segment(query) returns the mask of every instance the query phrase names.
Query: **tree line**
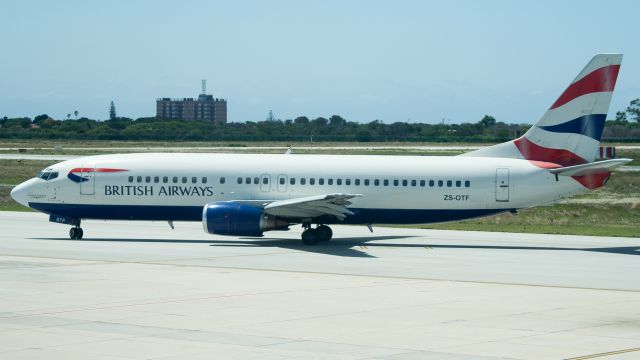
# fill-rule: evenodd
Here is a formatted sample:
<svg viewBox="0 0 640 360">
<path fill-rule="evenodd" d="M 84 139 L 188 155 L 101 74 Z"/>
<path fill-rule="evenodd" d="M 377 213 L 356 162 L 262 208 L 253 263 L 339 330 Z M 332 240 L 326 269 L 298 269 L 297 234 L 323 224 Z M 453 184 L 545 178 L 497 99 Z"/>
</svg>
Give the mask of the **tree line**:
<svg viewBox="0 0 640 360">
<path fill-rule="evenodd" d="M 477 122 L 454 124 L 440 123 L 436 124 L 397 122 L 388 124 L 378 120 L 365 123 L 349 121 L 338 115 L 310 119 L 304 115 L 292 119 L 237 123 L 217 124 L 206 121 L 190 121 L 159 119 L 152 117 L 145 117 L 134 119 L 123 117 L 115 117 L 102 121 L 85 118 L 56 120 L 44 114 L 32 118 L 9 118 L 5 117 L 0 119 L 0 138 L 13 139 L 105 140 L 184 141 L 335 141 L 376 142 L 400 141 L 417 142 L 502 142 L 521 136 L 532 125 L 526 124 L 509 124 L 497 121 L 493 116 L 486 115 Z M 640 141 L 640 98 L 632 101 L 627 109 L 616 113 L 616 120 L 608 120 L 602 138 L 607 141 Z"/>
</svg>

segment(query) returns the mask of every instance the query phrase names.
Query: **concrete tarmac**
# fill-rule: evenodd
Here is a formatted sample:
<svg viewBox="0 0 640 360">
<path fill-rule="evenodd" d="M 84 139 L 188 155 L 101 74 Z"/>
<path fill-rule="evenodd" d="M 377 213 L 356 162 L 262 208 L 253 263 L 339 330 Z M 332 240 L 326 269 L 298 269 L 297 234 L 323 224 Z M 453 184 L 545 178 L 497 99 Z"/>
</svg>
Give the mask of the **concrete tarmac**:
<svg viewBox="0 0 640 360">
<path fill-rule="evenodd" d="M 371 234 L 365 227 L 334 226 L 334 241 L 311 247 L 301 245 L 298 226 L 287 232 L 268 232 L 264 238 L 223 237 L 204 234 L 199 223 L 177 223 L 174 231 L 166 223 L 83 221 L 85 240 L 68 240 L 68 226 L 50 223 L 44 214 L 0 211 L 0 359 L 424 359 L 493 359 L 497 358 L 544 359 L 603 357 L 610 359 L 640 359 L 640 239 L 378 228 Z"/>
</svg>

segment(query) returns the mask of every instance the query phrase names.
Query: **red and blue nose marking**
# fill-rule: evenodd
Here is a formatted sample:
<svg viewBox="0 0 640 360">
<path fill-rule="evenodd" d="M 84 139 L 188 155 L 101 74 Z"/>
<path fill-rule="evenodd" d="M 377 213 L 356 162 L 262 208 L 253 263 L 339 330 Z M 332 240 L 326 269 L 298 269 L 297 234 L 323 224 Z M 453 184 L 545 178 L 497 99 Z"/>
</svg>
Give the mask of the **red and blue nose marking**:
<svg viewBox="0 0 640 360">
<path fill-rule="evenodd" d="M 111 173 L 124 172 L 129 171 L 125 169 L 103 168 L 75 168 L 70 170 L 67 177 L 72 181 L 79 183 L 90 180 L 90 177 L 84 175 L 84 174 L 95 173 Z"/>
</svg>

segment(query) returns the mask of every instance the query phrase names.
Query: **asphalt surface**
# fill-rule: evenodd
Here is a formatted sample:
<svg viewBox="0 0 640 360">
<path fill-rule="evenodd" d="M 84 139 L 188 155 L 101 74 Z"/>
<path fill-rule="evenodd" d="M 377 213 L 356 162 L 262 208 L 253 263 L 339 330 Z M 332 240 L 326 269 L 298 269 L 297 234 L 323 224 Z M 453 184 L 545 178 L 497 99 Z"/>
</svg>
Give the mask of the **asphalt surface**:
<svg viewBox="0 0 640 360">
<path fill-rule="evenodd" d="M 266 233 L 264 238 L 223 237 L 204 234 L 199 223 L 177 223 L 174 231 L 165 223 L 84 221 L 85 240 L 67 240 L 68 226 L 49 223 L 45 214 L 0 211 L 0 359 L 200 359 L 223 358 L 254 359 L 439 359 L 498 358 L 553 359 L 598 355 L 613 359 L 638 359 L 640 355 L 640 239 L 377 228 L 371 234 L 365 227 L 335 226 L 333 241 L 309 248 L 298 241 L 300 229 Z"/>
</svg>

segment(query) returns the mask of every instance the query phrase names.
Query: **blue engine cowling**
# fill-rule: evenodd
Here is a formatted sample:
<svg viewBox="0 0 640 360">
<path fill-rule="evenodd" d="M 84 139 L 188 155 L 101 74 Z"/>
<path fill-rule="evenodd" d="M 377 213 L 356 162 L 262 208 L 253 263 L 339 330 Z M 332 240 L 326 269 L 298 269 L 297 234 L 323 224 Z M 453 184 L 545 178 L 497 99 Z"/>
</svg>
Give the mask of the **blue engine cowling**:
<svg viewBox="0 0 640 360">
<path fill-rule="evenodd" d="M 272 215 L 265 214 L 261 208 L 234 202 L 213 202 L 205 205 L 203 209 L 203 227 L 205 232 L 212 234 L 243 236 L 261 236 L 264 231 L 279 229 L 287 229 L 289 222 L 277 218 Z"/>
</svg>

